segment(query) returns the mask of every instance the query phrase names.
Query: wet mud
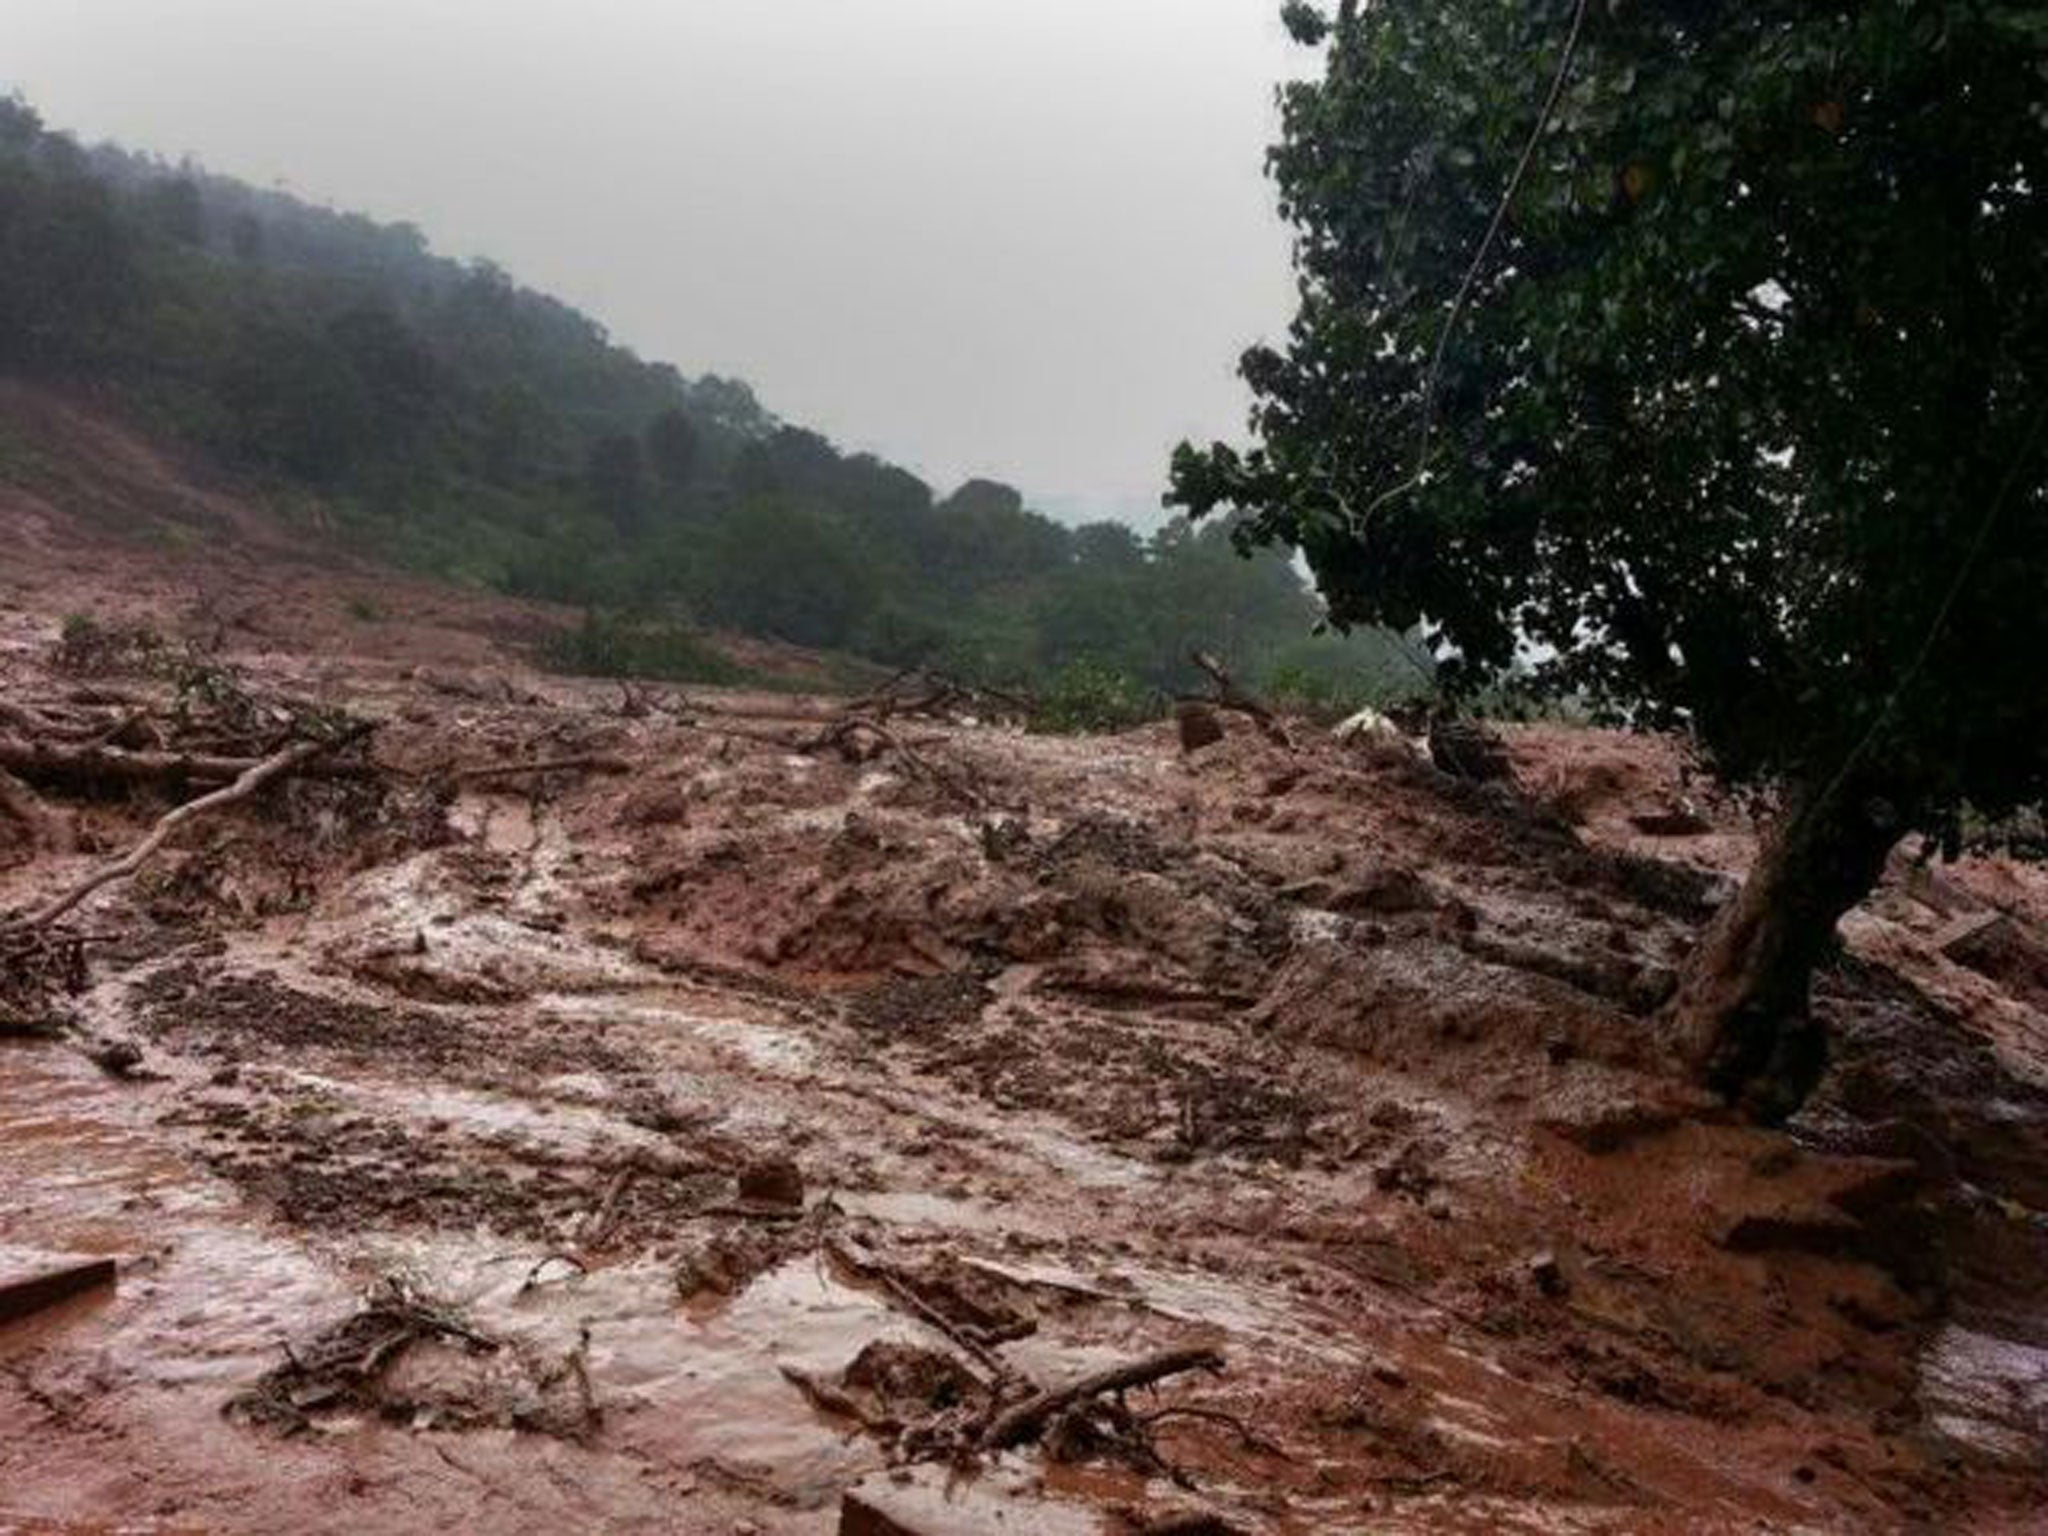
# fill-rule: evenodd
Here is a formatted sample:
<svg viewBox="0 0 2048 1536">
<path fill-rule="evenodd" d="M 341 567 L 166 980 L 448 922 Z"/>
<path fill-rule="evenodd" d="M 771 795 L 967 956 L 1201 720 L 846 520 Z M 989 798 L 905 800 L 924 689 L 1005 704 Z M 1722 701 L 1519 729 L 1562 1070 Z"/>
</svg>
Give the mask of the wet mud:
<svg viewBox="0 0 2048 1536">
<path fill-rule="evenodd" d="M 408 788 L 381 798 L 304 784 L 235 816 L 89 909 L 88 974 L 57 1035 L 0 1041 L 0 1242 L 118 1259 L 119 1286 L 0 1330 L 0 1531 L 271 1530 L 1137 1531 L 1201 1513 L 1236 1532 L 2037 1529 L 2048 1471 L 2048 1029 L 2028 980 L 1952 943 L 1956 917 L 1998 913 L 2038 941 L 2048 884 L 2003 862 L 1894 871 L 1820 989 L 1837 1052 L 1817 1100 L 1784 1132 L 1738 1125 L 1671 1077 L 1655 1016 L 1675 968 L 1753 847 L 1741 808 L 1706 798 L 1667 743 L 1543 727 L 1513 734 L 1516 786 L 1472 787 L 1404 754 L 1303 736 L 1290 753 L 1245 730 L 1187 756 L 1166 727 L 1086 741 L 930 720 L 901 727 L 939 774 L 800 748 L 759 727 L 765 711 L 833 707 L 710 694 L 674 711 L 622 712 L 616 691 L 540 679 L 478 641 L 519 686 L 459 703 L 404 666 L 323 664 L 331 694 L 380 719 L 376 755 Z M 1011 1450 L 971 1444 L 971 1405 L 1188 1348 L 1222 1355 Z M 134 836 L 160 807 L 143 796 L 53 804 L 72 837 L 0 869 L 0 909 L 16 906 Z M 454 764 L 575 752 L 617 753 L 633 771 L 453 787 Z M 38 627 L 17 611 L 0 687 L 39 678 Z M 244 659 L 254 677 L 315 686 L 311 662 L 285 648 Z"/>
</svg>

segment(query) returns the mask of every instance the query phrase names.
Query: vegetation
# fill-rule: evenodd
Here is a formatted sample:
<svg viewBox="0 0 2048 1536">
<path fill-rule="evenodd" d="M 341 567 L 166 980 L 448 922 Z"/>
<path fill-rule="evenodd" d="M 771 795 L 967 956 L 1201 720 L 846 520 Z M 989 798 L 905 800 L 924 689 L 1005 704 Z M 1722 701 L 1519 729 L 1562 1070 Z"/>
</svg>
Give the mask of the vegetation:
<svg viewBox="0 0 2048 1536">
<path fill-rule="evenodd" d="M 1143 687 L 1129 674 L 1086 659 L 1069 662 L 1054 677 L 1039 699 L 1030 723 L 1033 730 L 1048 734 L 1076 734 L 1119 731 L 1163 715 L 1168 701 L 1163 695 Z"/>
<path fill-rule="evenodd" d="M 588 611 L 578 629 L 557 635 L 546 658 L 566 671 L 620 678 L 643 678 L 725 685 L 746 680 L 742 669 L 689 628 L 654 622 L 633 622 Z"/>
<path fill-rule="evenodd" d="M 1178 450 L 1174 496 L 1193 513 L 1239 509 L 1243 537 L 1302 550 L 1339 624 L 1425 625 L 1451 689 L 1471 691 L 1505 675 L 1628 720 L 1688 728 L 1727 775 L 1777 788 L 1783 813 L 1769 854 L 1690 964 L 1675 1019 L 1712 1082 L 1766 1116 L 1790 1110 L 1818 1076 L 1822 1051 L 1806 1010 L 1812 966 L 1908 829 L 1956 842 L 1967 814 L 2002 816 L 2048 789 L 2048 695 L 2033 673 L 2048 637 L 2048 482 L 2041 452 L 2048 387 L 2048 12 L 1982 0 L 1854 0 L 1844 5 L 1455 0 L 1348 1 L 1334 14 L 1300 2 L 1286 8 L 1295 35 L 1326 50 L 1323 77 L 1288 87 L 1272 170 L 1298 237 L 1301 308 L 1287 348 L 1246 353 L 1257 446 Z"/>
<path fill-rule="evenodd" d="M 592 617 L 556 649 L 562 664 L 711 681 L 731 675 L 701 633 L 718 625 L 896 666 L 927 663 L 988 683 L 1045 683 L 1079 660 L 1126 675 L 1140 690 L 1192 685 L 1185 652 L 1199 641 L 1256 682 L 1283 648 L 1299 649 L 1321 610 L 1285 558 L 1237 559 L 1225 533 L 1177 525 L 1145 542 L 1117 524 L 1070 530 L 1030 510 L 1010 487 L 974 480 L 942 498 L 909 472 L 773 418 L 743 383 L 640 361 L 579 312 L 519 287 L 496 267 L 435 258 L 417 230 L 315 208 L 287 196 L 48 133 L 26 105 L 0 101 L 0 372 L 93 383 L 173 432 L 272 480 L 284 501 L 312 502 L 373 553 L 458 579 L 586 608 Z M 1360 689 L 1413 683 L 1379 637 L 1315 642 L 1316 661 Z"/>
</svg>

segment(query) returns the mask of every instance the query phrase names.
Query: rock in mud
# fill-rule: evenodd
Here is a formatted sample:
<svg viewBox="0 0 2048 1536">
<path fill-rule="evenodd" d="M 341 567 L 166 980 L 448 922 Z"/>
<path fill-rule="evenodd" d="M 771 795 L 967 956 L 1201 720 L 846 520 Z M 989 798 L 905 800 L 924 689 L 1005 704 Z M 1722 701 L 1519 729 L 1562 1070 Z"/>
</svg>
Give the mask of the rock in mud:
<svg viewBox="0 0 2048 1536">
<path fill-rule="evenodd" d="M 868 1343 L 845 1369 L 842 1380 L 847 1390 L 868 1393 L 885 1413 L 906 1421 L 942 1411 L 985 1396 L 972 1373 L 949 1355 L 914 1344 L 885 1340 Z"/>
<path fill-rule="evenodd" d="M 1411 1140 L 1392 1157 L 1375 1168 L 1373 1174 L 1374 1186 L 1383 1192 L 1404 1194 L 1421 1200 L 1431 1194 L 1437 1181 L 1434 1167 L 1437 1149 L 1422 1140 Z"/>
<path fill-rule="evenodd" d="M 1638 831 L 1650 836 L 1665 838 L 1680 838 L 1704 835 L 1712 830 L 1712 823 L 1692 809 L 1683 807 L 1675 809 L 1636 814 L 1629 817 L 1631 825 Z"/>
<path fill-rule="evenodd" d="M 1411 869 L 1381 864 L 1369 870 L 1357 880 L 1336 891 L 1329 899 L 1329 909 L 1345 915 L 1375 914 L 1384 915 L 1429 910 L 1436 905 L 1435 895 L 1426 881 Z"/>
<path fill-rule="evenodd" d="M 1668 1133 L 1687 1121 L 1689 1106 L 1682 1102 L 1659 1102 L 1636 1098 L 1603 1098 L 1589 1096 L 1578 1102 L 1565 1102 L 1537 1120 L 1537 1127 L 1593 1155 L 1613 1154 L 1634 1143 Z"/>
<path fill-rule="evenodd" d="M 110 1040 L 97 1045 L 88 1053 L 91 1060 L 104 1071 L 113 1076 L 125 1078 L 133 1074 L 142 1064 L 143 1055 L 139 1047 L 127 1040 Z"/>
<path fill-rule="evenodd" d="M 1099 1536 L 1110 1525 L 1100 1511 L 1035 1492 L 1018 1481 L 1004 1481 L 994 1477 L 965 1478 L 948 1467 L 924 1466 L 870 1476 L 844 1493 L 838 1529 L 839 1536 Z"/>
</svg>

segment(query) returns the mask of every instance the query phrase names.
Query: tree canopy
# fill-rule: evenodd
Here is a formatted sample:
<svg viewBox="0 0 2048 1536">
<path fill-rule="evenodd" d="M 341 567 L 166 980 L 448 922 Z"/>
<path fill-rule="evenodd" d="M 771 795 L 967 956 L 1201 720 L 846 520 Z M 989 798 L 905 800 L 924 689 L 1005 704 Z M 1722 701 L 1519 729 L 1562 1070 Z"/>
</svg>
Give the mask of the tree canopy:
<svg viewBox="0 0 2048 1536">
<path fill-rule="evenodd" d="M 1241 367 L 1255 394 L 1252 447 L 1182 445 L 1173 462 L 1174 497 L 1195 514 L 1236 508 L 1246 537 L 1301 549 L 1338 624 L 1425 625 L 1454 693 L 1501 679 L 1581 699 L 1615 719 L 1687 728 L 1724 773 L 1780 789 L 1786 818 L 1750 886 L 1697 958 L 1682 998 L 1717 1031 L 1715 1077 L 1729 1090 L 1775 1076 L 1779 1112 L 1810 1084 L 1819 1059 L 1804 1025 L 1807 978 L 1840 912 L 1866 892 L 1901 832 L 1918 826 L 1955 842 L 1968 821 L 2039 801 L 2048 784 L 2048 693 L 2036 673 L 2048 636 L 2048 195 L 2048 9 L 1996 0 L 1755 0 L 1386 0 L 1329 11 L 1295 0 L 1284 12 L 1296 37 L 1325 51 L 1322 76 L 1286 87 L 1271 169 L 1297 237 L 1300 307 L 1284 347 L 1252 348 Z"/>
<path fill-rule="evenodd" d="M 1690 726 L 1730 773 L 1786 781 L 1824 780 L 1857 753 L 1919 819 L 2034 800 L 2048 783 L 2048 693 L 2030 675 L 2048 628 L 2048 509 L 2039 430 L 2048 377 L 2048 11 L 1968 0 L 1868 0 L 1842 5 L 1547 0 L 1385 0 L 1330 16 L 1292 5 L 1295 32 L 1326 47 L 1323 78 L 1289 86 L 1272 171 L 1299 237 L 1300 310 L 1286 346 L 1246 353 L 1257 446 L 1180 450 L 1173 473 L 1182 505 L 1247 509 L 1251 534 L 1302 548 L 1339 623 L 1429 624 L 1455 688 L 1511 673 L 1631 719 Z M 1574 52 L 1497 235 L 1475 263 L 1571 38 Z"/>
</svg>

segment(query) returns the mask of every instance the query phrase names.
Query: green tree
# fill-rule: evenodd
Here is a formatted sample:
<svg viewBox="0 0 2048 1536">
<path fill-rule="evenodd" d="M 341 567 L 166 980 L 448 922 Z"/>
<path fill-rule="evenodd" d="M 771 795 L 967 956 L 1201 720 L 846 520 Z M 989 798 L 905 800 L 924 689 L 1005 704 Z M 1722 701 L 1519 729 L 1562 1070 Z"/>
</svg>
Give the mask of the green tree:
<svg viewBox="0 0 2048 1536">
<path fill-rule="evenodd" d="M 842 526 L 785 496 L 765 496 L 740 504 L 713 536 L 704 569 L 703 606 L 714 616 L 741 629 L 768 634 L 801 645 L 833 647 L 844 645 L 868 615 L 875 599 L 875 575 L 859 541 Z"/>
<path fill-rule="evenodd" d="M 98 359 L 111 352 L 118 333 L 138 308 L 142 285 L 129 232 L 122 226 L 106 186 L 85 174 L 76 154 L 48 148 L 63 141 L 32 139 L 41 130 L 32 112 L 18 103 L 0 100 L 0 146 L 15 149 L 0 159 L 0 366 L 41 368 Z"/>
<path fill-rule="evenodd" d="M 667 486 L 679 488 L 690 484 L 698 466 L 701 446 L 698 433 L 687 414 L 678 408 L 671 407 L 657 414 L 648 425 L 645 435 L 646 457 L 657 477 Z"/>
<path fill-rule="evenodd" d="M 164 237 L 185 245 L 200 245 L 206 240 L 207 220 L 203 198 L 197 182 L 189 175 L 180 175 L 148 184 L 143 195 L 144 218 Z"/>
<path fill-rule="evenodd" d="M 2048 9 L 1978 0 L 1623 1 L 1382 0 L 1368 7 L 1287 7 L 1296 36 L 1326 48 L 1322 76 L 1288 87 L 1272 170 L 1297 238 L 1300 310 L 1287 348 L 1246 354 L 1256 447 L 1177 450 L 1173 495 L 1190 510 L 1247 509 L 1247 534 L 1303 550 L 1339 624 L 1426 625 L 1452 689 L 1472 690 L 1532 659 L 1535 686 L 1580 694 L 1623 719 L 1689 728 L 1727 776 L 1777 788 L 1779 821 L 1748 883 L 1691 957 L 1670 1026 L 1706 1079 L 1762 1116 L 1786 1113 L 1811 1088 L 1825 1057 L 1808 993 L 1839 916 L 1871 889 L 1898 837 L 1915 828 L 1954 840 L 1964 809 L 1997 815 L 2048 790 L 2048 694 L 2037 674 L 2048 636 L 2048 501 L 2041 455 L 2048 354 Z"/>
<path fill-rule="evenodd" d="M 236 447 L 246 456 L 322 485 L 336 483 L 377 443 L 378 404 L 330 331 L 272 315 L 251 315 L 235 335 L 215 386 L 233 424 Z"/>
<path fill-rule="evenodd" d="M 623 537 L 637 537 L 645 526 L 647 495 L 646 463 L 639 440 L 630 434 L 610 434 L 593 443 L 586 454 L 585 489 L 594 510 L 607 518 Z"/>
</svg>

